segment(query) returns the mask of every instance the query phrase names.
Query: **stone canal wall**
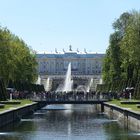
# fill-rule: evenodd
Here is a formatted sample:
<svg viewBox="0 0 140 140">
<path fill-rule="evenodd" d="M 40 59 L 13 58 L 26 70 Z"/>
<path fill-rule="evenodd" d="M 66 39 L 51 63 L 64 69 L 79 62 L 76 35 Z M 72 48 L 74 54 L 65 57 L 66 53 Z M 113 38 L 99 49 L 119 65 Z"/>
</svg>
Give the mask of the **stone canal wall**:
<svg viewBox="0 0 140 140">
<path fill-rule="evenodd" d="M 31 103 L 33 104 L 28 104 L 21 107 L 15 108 L 11 108 L 8 110 L 1 112 L 0 113 L 0 127 L 1 127 L 8 124 L 13 122 L 16 121 L 20 120 L 20 119 L 26 115 L 31 114 L 35 111 L 43 107 L 44 105 L 45 107 L 45 104 L 37 103 Z"/>
<path fill-rule="evenodd" d="M 132 111 L 131 109 L 123 108 L 117 106 L 112 104 L 106 103 L 104 103 L 104 109 L 105 115 L 106 113 L 109 118 L 118 120 L 119 124 L 123 125 L 124 127 L 134 131 L 140 132 L 140 113 Z"/>
<path fill-rule="evenodd" d="M 118 120 L 118 122 L 126 128 L 139 132 L 140 132 L 140 114 L 139 112 L 135 112 L 127 108 L 122 108 L 112 104 L 108 103 L 102 103 L 104 104 L 100 104 L 96 105 L 97 110 L 99 110 L 105 113 L 110 119 L 114 119 Z M 29 114 L 31 114 L 35 111 L 39 109 L 40 109 L 46 105 L 46 103 L 44 102 L 33 102 L 35 103 L 25 105 L 21 107 L 16 108 L 12 108 L 6 111 L 0 112 L 0 127 L 1 127 L 8 124 L 19 120 L 23 117 Z"/>
</svg>

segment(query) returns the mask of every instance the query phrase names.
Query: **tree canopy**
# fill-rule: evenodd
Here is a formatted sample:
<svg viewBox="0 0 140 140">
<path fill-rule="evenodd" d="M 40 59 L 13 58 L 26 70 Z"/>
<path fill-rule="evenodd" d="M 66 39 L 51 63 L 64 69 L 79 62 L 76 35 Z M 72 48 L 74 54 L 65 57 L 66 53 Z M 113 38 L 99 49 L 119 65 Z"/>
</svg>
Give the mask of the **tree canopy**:
<svg viewBox="0 0 140 140">
<path fill-rule="evenodd" d="M 121 15 L 113 24 L 114 34 L 113 32 L 110 36 L 108 49 L 107 49 L 104 61 L 103 68 L 103 79 L 105 83 L 111 83 L 112 81 L 124 79 L 123 80 L 135 79 L 135 81 L 139 79 L 140 75 L 140 12 L 134 11 L 130 11 L 132 12 L 126 12 Z"/>
<path fill-rule="evenodd" d="M 31 83 L 35 81 L 37 77 L 37 64 L 36 60 L 35 55 L 31 50 L 27 44 L 20 38 L 12 33 L 6 28 L 0 27 L 0 78 L 1 76 L 4 80 L 5 84 L 8 84 L 10 80 L 11 81 L 15 82 L 18 81 L 23 82 L 27 82 Z"/>
</svg>

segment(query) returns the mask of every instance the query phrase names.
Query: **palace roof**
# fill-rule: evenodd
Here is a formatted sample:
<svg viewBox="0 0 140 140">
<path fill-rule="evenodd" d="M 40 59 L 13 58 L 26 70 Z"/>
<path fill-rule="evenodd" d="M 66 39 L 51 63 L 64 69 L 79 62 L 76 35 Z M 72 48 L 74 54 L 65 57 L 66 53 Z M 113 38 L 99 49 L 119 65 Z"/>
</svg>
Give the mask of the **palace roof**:
<svg viewBox="0 0 140 140">
<path fill-rule="evenodd" d="M 105 54 L 101 53 L 90 53 L 92 52 L 88 53 L 82 53 L 70 51 L 69 52 L 59 53 L 37 53 L 37 58 L 99 58 L 104 57 Z"/>
</svg>

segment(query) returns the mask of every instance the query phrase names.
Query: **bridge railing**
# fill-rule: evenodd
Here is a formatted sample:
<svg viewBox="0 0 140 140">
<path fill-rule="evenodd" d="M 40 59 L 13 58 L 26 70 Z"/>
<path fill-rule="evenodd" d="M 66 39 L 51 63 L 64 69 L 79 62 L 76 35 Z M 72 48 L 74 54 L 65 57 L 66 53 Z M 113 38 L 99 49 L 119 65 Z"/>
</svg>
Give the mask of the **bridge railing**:
<svg viewBox="0 0 140 140">
<path fill-rule="evenodd" d="M 110 97 L 108 95 L 98 94 L 93 93 L 79 94 L 75 93 L 74 95 L 74 93 L 70 94 L 63 94 L 65 93 L 61 94 L 57 94 L 49 93 L 51 94 L 45 93 L 41 93 L 39 94 L 35 94 L 30 97 L 31 100 L 38 101 L 90 101 L 97 100 L 101 100 L 105 99 L 110 100 Z"/>
</svg>

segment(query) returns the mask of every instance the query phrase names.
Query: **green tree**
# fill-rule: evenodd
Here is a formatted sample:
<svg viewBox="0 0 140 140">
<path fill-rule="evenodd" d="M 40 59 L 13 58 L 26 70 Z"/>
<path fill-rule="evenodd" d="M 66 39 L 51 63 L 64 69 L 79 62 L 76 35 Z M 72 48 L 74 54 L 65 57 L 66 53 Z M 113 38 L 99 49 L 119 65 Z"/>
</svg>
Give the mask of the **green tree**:
<svg viewBox="0 0 140 140">
<path fill-rule="evenodd" d="M 135 11 L 132 11 L 132 16 L 130 22 L 131 23 L 127 26 L 125 34 L 121 42 L 122 62 L 122 67 L 125 69 L 127 76 L 128 80 L 129 79 L 133 78 L 137 80 L 137 79 L 140 75 L 140 69 L 139 71 L 140 65 L 140 13 Z"/>
<path fill-rule="evenodd" d="M 26 43 L 21 39 L 17 36 L 11 33 L 7 28 L 2 28 L 1 26 L 0 31 L 0 77 L 3 77 L 5 84 L 7 85 L 9 81 L 10 80 L 14 82 L 14 81 L 29 82 L 29 83 L 34 82 L 37 77 L 37 63 L 35 58 L 35 54 L 32 53 L 32 52 Z"/>
<path fill-rule="evenodd" d="M 112 24 L 113 28 L 116 31 L 110 35 L 109 44 L 105 58 L 105 60 L 103 66 L 103 79 L 106 84 L 107 81 L 111 83 L 112 82 L 115 80 L 119 80 L 123 77 L 124 78 L 126 78 L 126 74 L 124 72 L 122 65 L 121 54 L 122 56 L 121 51 L 120 46 L 121 48 L 121 42 L 125 34 L 127 27 L 130 23 L 130 19 L 132 15 L 131 13 L 125 12 Z"/>
</svg>

